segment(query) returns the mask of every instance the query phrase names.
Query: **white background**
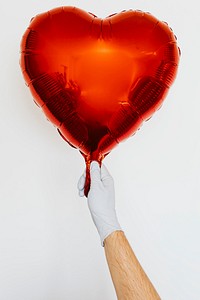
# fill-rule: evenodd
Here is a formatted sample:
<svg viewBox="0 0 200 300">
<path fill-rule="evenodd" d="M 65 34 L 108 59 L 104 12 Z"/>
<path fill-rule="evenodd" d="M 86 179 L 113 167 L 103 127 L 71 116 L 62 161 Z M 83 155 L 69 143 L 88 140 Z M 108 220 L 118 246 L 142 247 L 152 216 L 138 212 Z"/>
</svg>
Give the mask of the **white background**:
<svg viewBox="0 0 200 300">
<path fill-rule="evenodd" d="M 180 0 L 150 1 L 41 1 L 19 0 L 14 2 L 7 1 L 1 2 L 0 91 L 0 242 L 0 299 L 5 300 L 107 300 L 116 299 L 115 293 L 97 231 L 91 219 L 85 198 L 79 198 L 77 192 L 77 182 L 84 169 L 84 161 L 79 152 L 65 143 L 32 100 L 32 96 L 24 83 L 19 65 L 19 47 L 21 38 L 32 17 L 41 12 L 60 6 L 67 5 L 78 6 L 103 18 L 110 14 L 129 8 L 148 11 L 161 20 L 167 21 L 177 36 L 182 55 L 177 78 L 161 109 L 138 131 L 136 135 L 118 146 L 104 161 L 114 178 L 116 190 L 116 205 L 119 221 L 140 262 L 163 300 L 200 300 L 200 294 L 200 173 L 200 134 L 199 75 L 200 61 L 199 57 L 200 49 L 199 35 L 200 21 L 197 0 L 185 1 Z"/>
</svg>

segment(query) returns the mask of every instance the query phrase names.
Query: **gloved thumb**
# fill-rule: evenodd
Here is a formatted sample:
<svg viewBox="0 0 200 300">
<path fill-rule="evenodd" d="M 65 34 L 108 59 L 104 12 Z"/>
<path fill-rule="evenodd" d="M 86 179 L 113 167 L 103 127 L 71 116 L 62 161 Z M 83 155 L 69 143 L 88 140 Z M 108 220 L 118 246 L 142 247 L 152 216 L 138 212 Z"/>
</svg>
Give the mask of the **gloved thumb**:
<svg viewBox="0 0 200 300">
<path fill-rule="evenodd" d="M 98 162 L 96 161 L 92 161 L 91 165 L 90 166 L 90 171 L 91 183 L 91 187 L 97 184 L 101 181 L 101 170 Z"/>
<path fill-rule="evenodd" d="M 105 187 L 108 187 L 114 184 L 113 179 L 109 172 L 105 166 L 105 165 L 102 164 L 101 169 L 101 178 L 102 182 Z"/>
</svg>

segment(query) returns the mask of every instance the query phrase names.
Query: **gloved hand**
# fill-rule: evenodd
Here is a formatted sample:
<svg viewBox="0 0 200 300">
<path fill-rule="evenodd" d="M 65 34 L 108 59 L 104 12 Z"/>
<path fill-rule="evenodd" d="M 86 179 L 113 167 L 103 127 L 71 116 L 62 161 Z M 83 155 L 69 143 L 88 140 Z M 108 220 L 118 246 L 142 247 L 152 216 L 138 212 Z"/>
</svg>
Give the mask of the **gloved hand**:
<svg viewBox="0 0 200 300">
<path fill-rule="evenodd" d="M 113 232 L 117 230 L 122 230 L 120 225 L 118 221 L 115 209 L 115 197 L 114 184 L 113 179 L 104 165 L 102 164 L 101 169 L 98 162 L 94 161 L 91 163 L 90 170 L 91 184 L 87 199 L 88 201 L 88 205 L 92 218 L 100 236 L 101 244 L 104 247 L 104 239 L 108 236 Z M 86 174 L 84 173 L 79 180 L 78 184 L 79 194 L 82 198 L 84 195 L 84 189 Z"/>
</svg>

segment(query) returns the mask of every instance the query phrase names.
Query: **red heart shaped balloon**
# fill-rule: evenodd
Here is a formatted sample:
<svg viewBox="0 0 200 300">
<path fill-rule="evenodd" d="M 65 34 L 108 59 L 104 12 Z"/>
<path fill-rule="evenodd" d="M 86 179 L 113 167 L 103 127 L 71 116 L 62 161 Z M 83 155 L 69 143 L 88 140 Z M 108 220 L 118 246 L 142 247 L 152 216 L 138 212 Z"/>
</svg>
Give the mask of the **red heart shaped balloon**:
<svg viewBox="0 0 200 300">
<path fill-rule="evenodd" d="M 179 49 L 176 43 L 176 37 L 166 23 L 159 21 L 150 14 L 139 11 L 125 11 L 110 16 L 104 19 L 100 19 L 75 7 L 61 7 L 36 16 L 31 22 L 22 39 L 21 48 L 21 59 L 20 63 L 25 80 L 31 91 L 36 103 L 41 107 L 47 117 L 57 128 L 62 137 L 71 145 L 79 149 L 84 156 L 88 167 L 91 160 L 95 159 L 100 162 L 119 142 L 134 134 L 144 120 L 148 120 L 161 105 L 176 75 L 179 58 Z"/>
</svg>

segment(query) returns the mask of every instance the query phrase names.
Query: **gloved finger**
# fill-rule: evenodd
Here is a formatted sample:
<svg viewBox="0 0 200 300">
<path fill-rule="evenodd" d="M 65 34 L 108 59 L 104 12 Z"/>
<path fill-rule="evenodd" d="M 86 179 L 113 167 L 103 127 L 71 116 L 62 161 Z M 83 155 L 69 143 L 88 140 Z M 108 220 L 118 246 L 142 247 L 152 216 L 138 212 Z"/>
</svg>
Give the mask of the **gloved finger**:
<svg viewBox="0 0 200 300">
<path fill-rule="evenodd" d="M 79 190 L 79 195 L 80 197 L 84 197 L 85 196 L 84 189 L 83 190 Z"/>
<path fill-rule="evenodd" d="M 105 166 L 106 165 L 102 164 L 101 169 L 101 179 L 105 187 L 106 186 L 111 186 L 109 185 L 113 184 L 113 179 L 108 170 Z"/>
<path fill-rule="evenodd" d="M 96 161 L 92 161 L 92 162 L 90 166 L 90 173 L 91 181 L 91 185 L 96 183 L 100 181 L 101 180 L 100 169 L 99 163 Z"/>
<path fill-rule="evenodd" d="M 80 178 L 78 182 L 77 186 L 79 190 L 80 191 L 84 189 L 86 176 L 86 172 L 84 172 L 82 176 Z"/>
</svg>

